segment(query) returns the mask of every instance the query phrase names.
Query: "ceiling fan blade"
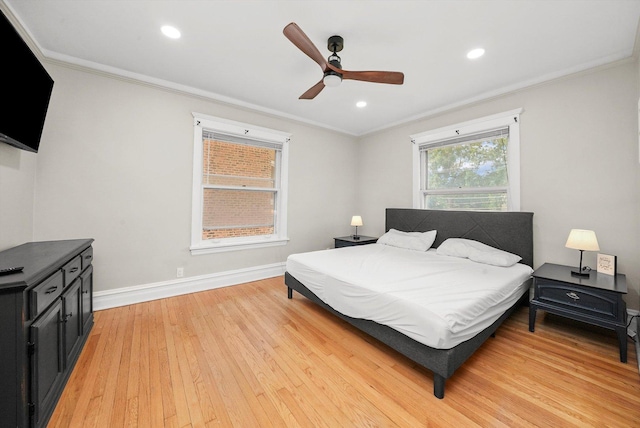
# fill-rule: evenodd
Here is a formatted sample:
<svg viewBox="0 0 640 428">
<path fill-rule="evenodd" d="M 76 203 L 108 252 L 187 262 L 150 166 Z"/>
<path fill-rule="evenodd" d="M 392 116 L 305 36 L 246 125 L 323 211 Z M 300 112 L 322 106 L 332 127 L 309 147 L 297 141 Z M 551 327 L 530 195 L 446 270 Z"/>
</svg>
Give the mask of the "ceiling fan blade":
<svg viewBox="0 0 640 428">
<path fill-rule="evenodd" d="M 325 86 L 322 79 L 320 81 L 309 89 L 303 94 L 298 98 L 301 99 L 312 99 L 316 97 L 324 88 Z"/>
<path fill-rule="evenodd" d="M 403 84 L 404 78 L 404 74 L 400 72 L 382 71 L 353 71 L 341 70 L 343 80 L 355 80 L 378 83 L 395 84 L 399 85 Z"/>
<path fill-rule="evenodd" d="M 283 30 L 284 35 L 296 46 L 304 53 L 320 65 L 323 71 L 326 71 L 328 64 L 325 58 L 307 36 L 296 23 L 292 22 L 286 26 Z"/>
</svg>

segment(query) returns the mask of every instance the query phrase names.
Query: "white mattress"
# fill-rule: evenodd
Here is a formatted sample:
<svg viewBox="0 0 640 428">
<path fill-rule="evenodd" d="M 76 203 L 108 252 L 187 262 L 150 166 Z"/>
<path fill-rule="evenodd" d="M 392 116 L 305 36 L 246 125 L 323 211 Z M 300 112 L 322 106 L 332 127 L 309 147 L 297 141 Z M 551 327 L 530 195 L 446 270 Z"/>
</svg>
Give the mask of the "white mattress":
<svg viewBox="0 0 640 428">
<path fill-rule="evenodd" d="M 323 301 L 336 310 L 351 317 L 371 320 L 388 326 L 428 346 L 439 349 L 449 349 L 472 337 L 493 323 L 528 290 L 530 276 L 533 271 L 530 267 L 519 263 L 507 268 L 483 264 L 456 257 L 437 255 L 434 249 L 424 252 L 410 250 L 379 244 L 372 244 L 289 255 L 286 265 L 287 271 Z"/>
</svg>

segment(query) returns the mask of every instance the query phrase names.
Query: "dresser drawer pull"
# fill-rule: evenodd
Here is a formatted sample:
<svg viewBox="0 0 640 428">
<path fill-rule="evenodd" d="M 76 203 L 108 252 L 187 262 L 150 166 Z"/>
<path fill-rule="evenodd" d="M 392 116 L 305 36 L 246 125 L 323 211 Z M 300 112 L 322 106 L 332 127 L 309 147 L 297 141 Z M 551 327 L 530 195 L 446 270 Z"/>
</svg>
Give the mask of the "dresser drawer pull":
<svg viewBox="0 0 640 428">
<path fill-rule="evenodd" d="M 92 255 L 87 255 L 86 254 L 85 259 L 87 259 L 87 260 L 92 258 Z"/>
<path fill-rule="evenodd" d="M 74 267 L 68 272 L 73 273 L 75 272 L 78 271 L 79 268 L 78 267 Z"/>
<path fill-rule="evenodd" d="M 51 294 L 55 292 L 56 292 L 57 288 L 57 286 L 55 286 L 48 288 L 45 292 L 45 294 Z"/>
<path fill-rule="evenodd" d="M 567 295 L 567 296 L 574 300 L 578 300 L 581 298 L 574 292 L 570 292 L 565 294 Z"/>
</svg>

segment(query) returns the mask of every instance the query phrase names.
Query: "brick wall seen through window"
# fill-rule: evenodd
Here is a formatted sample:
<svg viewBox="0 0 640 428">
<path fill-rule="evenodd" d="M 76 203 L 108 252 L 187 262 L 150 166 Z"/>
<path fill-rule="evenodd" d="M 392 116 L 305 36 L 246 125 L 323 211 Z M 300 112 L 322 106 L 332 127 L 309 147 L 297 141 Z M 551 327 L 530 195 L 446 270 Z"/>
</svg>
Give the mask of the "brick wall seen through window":
<svg viewBox="0 0 640 428">
<path fill-rule="evenodd" d="M 208 139 L 203 139 L 203 221 L 202 240 L 210 239 L 267 235 L 274 234 L 274 212 L 276 192 L 275 166 L 276 154 L 275 149 Z"/>
</svg>

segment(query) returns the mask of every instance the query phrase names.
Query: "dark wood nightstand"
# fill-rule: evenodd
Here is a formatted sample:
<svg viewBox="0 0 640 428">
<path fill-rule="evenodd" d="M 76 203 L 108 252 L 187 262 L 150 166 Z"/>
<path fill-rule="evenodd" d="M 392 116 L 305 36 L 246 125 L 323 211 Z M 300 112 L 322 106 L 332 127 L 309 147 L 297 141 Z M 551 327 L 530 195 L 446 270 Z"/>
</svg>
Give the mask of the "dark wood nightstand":
<svg viewBox="0 0 640 428">
<path fill-rule="evenodd" d="M 335 244 L 335 248 L 339 248 L 343 247 L 363 245 L 371 244 L 376 242 L 378 238 L 374 237 L 365 236 L 359 235 L 358 238 L 360 239 L 354 239 L 353 235 L 348 236 L 338 237 L 334 238 Z"/>
<path fill-rule="evenodd" d="M 627 318 L 626 305 L 622 297 L 627 291 L 626 277 L 622 274 L 613 275 L 600 274 L 593 269 L 588 277 L 580 277 L 571 275 L 572 267 L 554 264 L 546 263 L 532 273 L 534 280 L 534 296 L 529 305 L 529 329 L 532 333 L 535 327 L 536 311 L 539 309 L 575 320 L 614 330 L 618 338 L 620 350 L 620 361 L 627 363 Z"/>
</svg>

